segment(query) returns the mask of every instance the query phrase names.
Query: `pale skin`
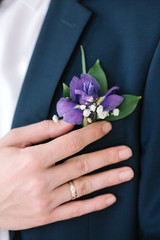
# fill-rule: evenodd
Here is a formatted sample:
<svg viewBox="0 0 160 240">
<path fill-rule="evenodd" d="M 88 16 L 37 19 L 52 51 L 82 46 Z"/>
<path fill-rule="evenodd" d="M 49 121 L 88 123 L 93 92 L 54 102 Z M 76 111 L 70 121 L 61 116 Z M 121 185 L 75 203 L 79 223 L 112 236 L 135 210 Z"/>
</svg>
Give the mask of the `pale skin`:
<svg viewBox="0 0 160 240">
<path fill-rule="evenodd" d="M 70 132 L 74 126 L 62 121 L 55 123 L 52 121 L 44 121 L 39 123 L 11 130 L 5 137 L 0 140 L 0 228 L 15 230 L 26 229 L 76 217 L 92 212 L 104 209 L 110 206 L 116 201 L 116 197 L 112 193 L 102 195 L 86 200 L 81 200 L 71 201 L 72 196 L 69 186 L 68 181 L 72 180 L 77 190 L 78 198 L 100 189 L 128 181 L 133 178 L 133 170 L 129 167 L 123 167 L 94 174 L 86 174 L 103 167 L 112 164 L 125 160 L 132 156 L 132 150 L 126 146 L 120 146 L 106 149 L 92 153 L 81 155 L 77 157 L 69 157 L 80 151 L 89 144 L 101 138 L 111 130 L 111 124 L 103 121 L 92 124 L 84 128 Z M 58 165 L 54 165 L 68 156 L 70 160 Z M 34 145 L 50 138 L 54 138 L 49 143 Z"/>
</svg>

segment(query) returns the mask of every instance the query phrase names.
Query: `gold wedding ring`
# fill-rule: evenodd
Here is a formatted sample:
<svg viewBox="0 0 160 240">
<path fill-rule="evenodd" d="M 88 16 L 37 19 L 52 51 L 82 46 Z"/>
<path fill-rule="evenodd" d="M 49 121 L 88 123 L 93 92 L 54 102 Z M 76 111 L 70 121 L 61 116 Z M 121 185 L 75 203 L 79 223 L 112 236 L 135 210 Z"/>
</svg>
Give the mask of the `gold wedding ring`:
<svg viewBox="0 0 160 240">
<path fill-rule="evenodd" d="M 71 193 L 72 197 L 71 199 L 74 200 L 77 198 L 77 192 L 75 186 L 72 181 L 67 182 L 69 183 Z"/>
</svg>

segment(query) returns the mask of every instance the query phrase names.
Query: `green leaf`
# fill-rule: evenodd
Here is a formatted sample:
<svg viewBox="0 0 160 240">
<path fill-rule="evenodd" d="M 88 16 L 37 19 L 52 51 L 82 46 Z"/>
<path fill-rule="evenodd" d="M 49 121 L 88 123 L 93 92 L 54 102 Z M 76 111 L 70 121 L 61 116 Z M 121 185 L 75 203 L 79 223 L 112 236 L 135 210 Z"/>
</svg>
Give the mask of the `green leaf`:
<svg viewBox="0 0 160 240">
<path fill-rule="evenodd" d="M 66 97 L 70 98 L 70 89 L 64 82 L 63 85 L 63 97 L 68 98 Z"/>
<path fill-rule="evenodd" d="M 98 59 L 95 64 L 88 72 L 88 74 L 89 74 L 93 77 L 99 82 L 100 86 L 100 95 L 103 95 L 108 89 L 108 84 L 106 76 L 100 64 L 100 62 Z"/>
<path fill-rule="evenodd" d="M 85 75 L 86 71 L 86 63 L 84 49 L 82 45 L 79 47 L 81 48 L 81 52 L 82 64 L 82 71 Z"/>
<path fill-rule="evenodd" d="M 122 119 L 126 117 L 132 113 L 136 108 L 138 103 L 142 97 L 141 96 L 127 95 L 123 95 L 121 96 L 125 98 L 124 99 L 123 101 L 118 107 L 120 111 L 120 112 L 119 116 L 115 116 L 111 115 L 110 116 L 105 118 L 105 120 L 110 121 L 114 121 Z"/>
</svg>

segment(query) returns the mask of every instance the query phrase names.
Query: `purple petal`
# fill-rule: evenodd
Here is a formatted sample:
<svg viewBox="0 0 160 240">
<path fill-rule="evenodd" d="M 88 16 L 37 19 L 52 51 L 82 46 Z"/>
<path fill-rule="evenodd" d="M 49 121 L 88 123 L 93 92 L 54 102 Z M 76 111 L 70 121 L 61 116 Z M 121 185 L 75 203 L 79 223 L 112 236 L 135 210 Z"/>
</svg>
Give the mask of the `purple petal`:
<svg viewBox="0 0 160 240">
<path fill-rule="evenodd" d="M 83 115 L 83 111 L 79 109 L 73 108 L 73 109 L 65 113 L 63 117 L 63 120 L 71 124 L 77 124 L 79 125 L 83 123 L 83 117 L 84 119 Z"/>
<path fill-rule="evenodd" d="M 84 92 L 88 92 L 88 94 L 90 94 L 94 91 L 94 87 L 92 83 L 91 82 L 87 80 L 87 81 L 84 82 L 83 87 Z"/>
<path fill-rule="evenodd" d="M 82 90 L 76 89 L 75 92 L 76 95 L 86 95 L 89 96 Z"/>
<path fill-rule="evenodd" d="M 71 81 L 70 86 L 70 95 L 73 101 L 76 102 L 77 102 L 75 91 L 77 89 L 78 89 L 82 90 L 83 86 L 83 81 L 78 78 L 79 77 L 74 76 Z"/>
<path fill-rule="evenodd" d="M 110 88 L 108 91 L 103 94 L 103 96 L 107 96 L 111 94 L 113 92 L 120 89 L 118 86 L 113 86 L 115 87 Z"/>
<path fill-rule="evenodd" d="M 74 103 L 69 100 L 70 99 L 65 98 L 61 98 L 57 103 L 57 112 L 60 118 L 61 117 L 65 114 L 65 113 L 69 111 L 77 105 L 77 104 Z"/>
<path fill-rule="evenodd" d="M 96 97 L 98 97 L 100 89 L 100 85 L 99 85 L 98 81 L 89 74 L 81 74 L 81 76 L 80 77 L 83 82 L 90 82 L 92 85 L 92 87 L 93 85 L 97 95 Z"/>
<path fill-rule="evenodd" d="M 103 106 L 104 110 L 104 111 L 108 111 L 112 110 L 118 106 L 120 105 L 124 98 L 118 95 L 114 94 L 107 96 L 103 101 L 101 104 Z"/>
<path fill-rule="evenodd" d="M 65 121 L 71 124 L 82 124 L 83 122 L 83 111 L 81 109 L 73 108 L 78 105 L 72 102 L 68 99 L 64 98 L 62 98 L 58 101 L 57 106 L 57 112 L 60 118 L 61 117 L 63 116 L 64 121 Z"/>
<path fill-rule="evenodd" d="M 87 95 L 84 91 L 80 90 L 75 90 L 76 95 L 80 95 L 79 99 L 79 103 L 82 105 L 85 105 L 86 102 L 90 102 L 88 101 L 90 100 L 92 96 Z"/>
</svg>

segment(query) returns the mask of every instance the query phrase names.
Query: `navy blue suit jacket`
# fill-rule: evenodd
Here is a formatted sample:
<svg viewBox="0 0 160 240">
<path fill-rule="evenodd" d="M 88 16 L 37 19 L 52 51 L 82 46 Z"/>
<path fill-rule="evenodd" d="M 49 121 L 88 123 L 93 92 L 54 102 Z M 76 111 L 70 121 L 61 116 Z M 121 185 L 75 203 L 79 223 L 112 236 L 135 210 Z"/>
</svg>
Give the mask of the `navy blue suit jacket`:
<svg viewBox="0 0 160 240">
<path fill-rule="evenodd" d="M 134 154 L 128 162 L 122 162 L 112 167 L 123 166 L 127 164 L 134 169 L 135 177 L 131 182 L 101 190 L 86 197 L 91 197 L 100 194 L 111 192 L 117 196 L 117 202 L 111 207 L 104 210 L 69 220 L 55 223 L 38 228 L 21 231 L 22 240 L 92 240 L 160 240 L 160 153 L 159 149 L 160 135 L 160 112 L 159 108 L 160 80 L 160 0 L 87 0 L 83 1 L 73 0 L 52 0 L 27 72 L 13 121 L 13 128 L 37 122 L 46 119 L 50 119 L 55 112 L 56 103 L 62 94 L 62 82 L 69 83 L 74 75 L 79 76 L 81 72 L 81 66 L 80 45 L 82 44 L 86 51 L 88 68 L 92 66 L 95 62 L 99 58 L 108 78 L 110 87 L 116 85 L 120 86 L 122 93 L 127 93 L 143 96 L 141 103 L 134 113 L 127 118 L 113 123 L 113 130 L 107 136 L 85 148 L 83 152 L 90 152 L 121 144 L 129 145 L 132 149 Z M 11 239 L 15 233 L 11 232 Z"/>
</svg>

